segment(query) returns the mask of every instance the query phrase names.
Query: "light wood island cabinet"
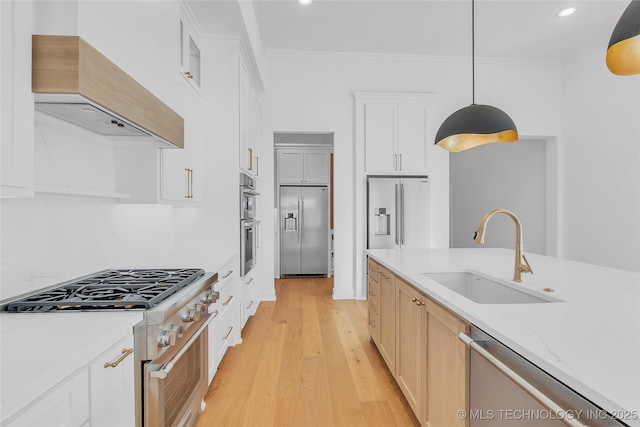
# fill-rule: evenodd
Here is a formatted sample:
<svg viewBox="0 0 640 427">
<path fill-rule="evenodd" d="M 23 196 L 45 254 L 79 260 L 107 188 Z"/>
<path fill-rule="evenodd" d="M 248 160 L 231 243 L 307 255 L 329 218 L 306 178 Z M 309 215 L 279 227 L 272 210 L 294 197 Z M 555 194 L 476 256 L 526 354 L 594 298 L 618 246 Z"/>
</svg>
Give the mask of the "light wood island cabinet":
<svg viewBox="0 0 640 427">
<path fill-rule="evenodd" d="M 468 411 L 469 359 L 469 350 L 466 344 L 458 339 L 459 332 L 470 333 L 470 325 L 433 301 L 426 299 L 426 321 L 427 329 L 426 333 L 428 358 L 426 362 L 426 395 L 424 401 L 424 408 L 421 420 L 423 426 L 435 427 L 439 426 L 462 427 L 468 425 L 468 421 L 458 418 L 458 410 Z"/>
<path fill-rule="evenodd" d="M 460 332 L 469 333 L 470 325 L 466 322 L 369 257 L 368 262 L 369 291 L 373 283 L 377 293 L 376 303 L 377 327 L 372 329 L 370 316 L 370 334 L 413 411 L 423 427 L 459 427 L 468 426 L 468 420 L 461 420 L 458 416 L 458 410 L 468 411 L 469 351 L 466 345 L 457 338 Z M 370 314 L 374 299 L 369 292 Z"/>
<path fill-rule="evenodd" d="M 380 312 L 380 335 L 379 350 L 389 369 L 394 376 L 396 375 L 396 278 L 390 271 L 382 266 L 378 266 L 380 277 Z"/>
<path fill-rule="evenodd" d="M 396 373 L 395 377 L 398 384 L 415 414 L 420 419 L 424 404 L 424 390 L 423 383 L 425 379 L 427 355 L 426 334 L 426 312 L 422 295 L 412 287 L 398 278 L 396 283 L 397 287 L 396 298 Z"/>
</svg>

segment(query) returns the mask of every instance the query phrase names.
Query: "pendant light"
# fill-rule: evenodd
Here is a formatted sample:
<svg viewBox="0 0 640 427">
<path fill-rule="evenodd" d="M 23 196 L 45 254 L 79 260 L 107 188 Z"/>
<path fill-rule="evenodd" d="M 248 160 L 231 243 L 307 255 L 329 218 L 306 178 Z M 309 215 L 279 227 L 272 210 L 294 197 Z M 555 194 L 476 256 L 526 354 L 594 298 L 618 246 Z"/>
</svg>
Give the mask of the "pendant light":
<svg viewBox="0 0 640 427">
<path fill-rule="evenodd" d="M 610 71 L 618 75 L 631 75 L 640 73 L 640 0 L 632 0 L 622 15 L 613 31 L 608 47 L 606 58 L 606 62 Z"/>
<path fill-rule="evenodd" d="M 475 104 L 475 0 L 472 0 L 472 104 L 453 113 L 442 123 L 436 135 L 435 144 L 451 152 L 458 152 L 489 143 L 500 142 L 514 142 L 518 140 L 518 135 L 516 127 L 513 121 L 504 111 L 489 105 Z"/>
</svg>

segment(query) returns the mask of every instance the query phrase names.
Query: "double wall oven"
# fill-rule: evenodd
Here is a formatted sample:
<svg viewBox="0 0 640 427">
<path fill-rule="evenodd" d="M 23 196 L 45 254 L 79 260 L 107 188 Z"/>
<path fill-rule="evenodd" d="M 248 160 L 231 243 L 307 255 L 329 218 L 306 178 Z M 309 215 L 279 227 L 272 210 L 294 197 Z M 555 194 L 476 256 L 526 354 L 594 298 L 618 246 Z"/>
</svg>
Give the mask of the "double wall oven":
<svg viewBox="0 0 640 427">
<path fill-rule="evenodd" d="M 148 427 L 165 426 L 191 427 L 204 406 L 204 397 L 207 391 L 208 355 L 208 326 L 213 318 L 207 308 L 220 297 L 213 287 L 218 280 L 218 273 L 205 273 L 202 269 L 106 270 L 10 300 L 1 309 L 11 312 L 57 313 L 72 310 L 92 311 L 99 310 L 142 310 L 144 314 L 143 320 L 134 327 L 135 386 L 136 392 L 136 425 Z"/>
<path fill-rule="evenodd" d="M 255 179 L 245 173 L 241 173 L 240 176 L 240 241 L 240 275 L 243 276 L 249 272 L 257 262 L 257 249 L 259 246 L 259 226 L 260 222 L 256 219 L 256 201 L 259 194 L 256 190 L 256 183 Z"/>
</svg>

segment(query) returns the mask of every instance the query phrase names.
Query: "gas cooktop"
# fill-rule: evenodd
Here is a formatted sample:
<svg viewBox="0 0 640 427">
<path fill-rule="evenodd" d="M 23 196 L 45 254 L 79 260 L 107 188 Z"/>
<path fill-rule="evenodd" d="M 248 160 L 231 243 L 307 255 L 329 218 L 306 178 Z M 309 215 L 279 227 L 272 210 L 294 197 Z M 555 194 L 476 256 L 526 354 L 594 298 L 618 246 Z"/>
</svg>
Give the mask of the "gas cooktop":
<svg viewBox="0 0 640 427">
<path fill-rule="evenodd" d="M 206 273 L 201 269 L 130 269 L 128 270 L 106 270 L 65 283 L 10 302 L 2 310 L 13 312 L 43 312 L 63 310 L 111 310 L 134 309 L 149 309 L 176 292 L 197 280 Z"/>
</svg>

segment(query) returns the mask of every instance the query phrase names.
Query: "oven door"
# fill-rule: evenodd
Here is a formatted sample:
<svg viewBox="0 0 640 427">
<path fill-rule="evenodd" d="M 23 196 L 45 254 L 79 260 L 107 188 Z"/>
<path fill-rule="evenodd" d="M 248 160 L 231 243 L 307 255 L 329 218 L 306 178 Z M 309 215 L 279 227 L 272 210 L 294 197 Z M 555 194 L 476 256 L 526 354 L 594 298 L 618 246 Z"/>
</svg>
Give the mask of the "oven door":
<svg viewBox="0 0 640 427">
<path fill-rule="evenodd" d="M 243 276 L 247 274 L 253 267 L 256 263 L 257 251 L 259 244 L 258 235 L 259 221 L 253 220 L 243 220 L 241 223 L 241 270 L 240 275 Z"/>
<path fill-rule="evenodd" d="M 145 364 L 145 375 L 144 422 L 145 426 L 188 427 L 193 425 L 202 409 L 202 403 L 208 387 L 207 381 L 208 365 L 208 325 L 214 317 L 208 316 L 206 320 L 198 327 L 196 331 L 174 355 L 167 361 L 163 363 L 152 362 Z"/>
</svg>

